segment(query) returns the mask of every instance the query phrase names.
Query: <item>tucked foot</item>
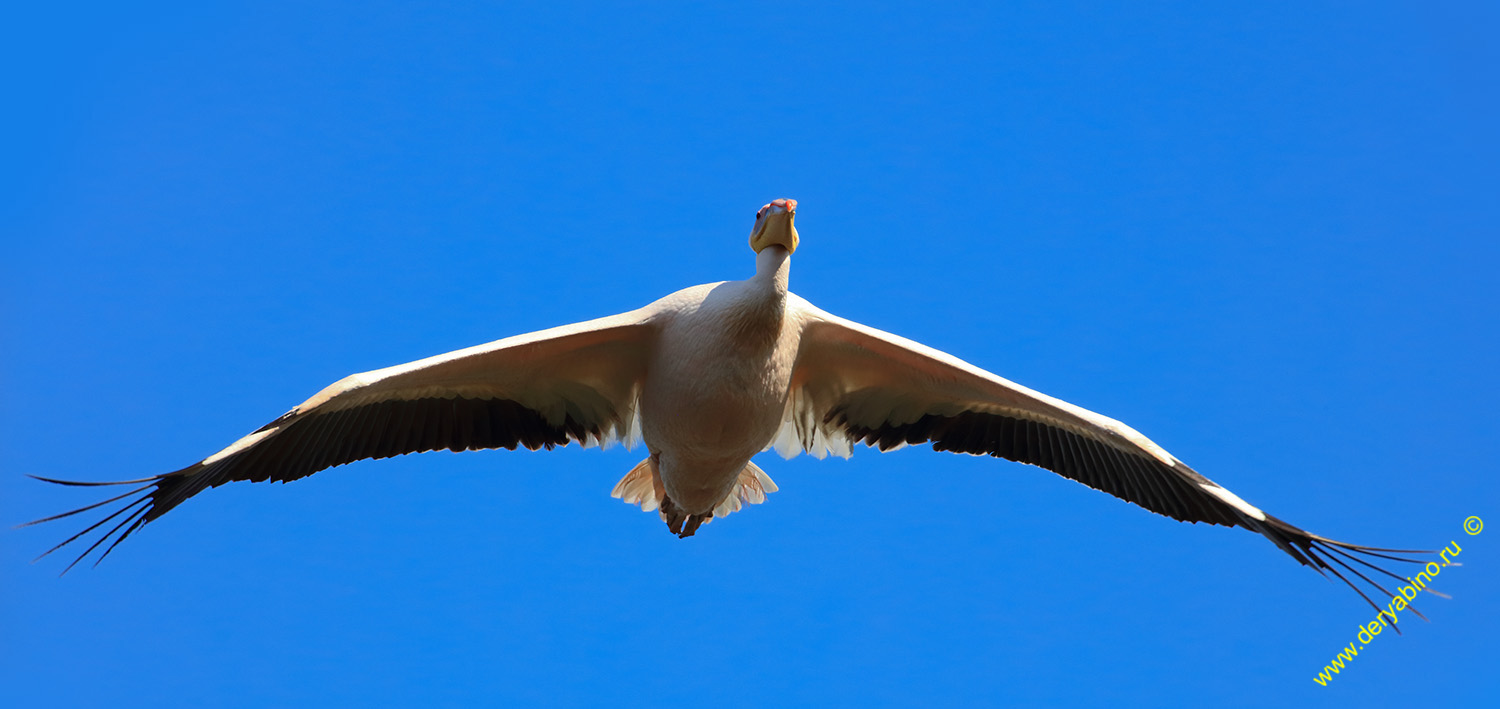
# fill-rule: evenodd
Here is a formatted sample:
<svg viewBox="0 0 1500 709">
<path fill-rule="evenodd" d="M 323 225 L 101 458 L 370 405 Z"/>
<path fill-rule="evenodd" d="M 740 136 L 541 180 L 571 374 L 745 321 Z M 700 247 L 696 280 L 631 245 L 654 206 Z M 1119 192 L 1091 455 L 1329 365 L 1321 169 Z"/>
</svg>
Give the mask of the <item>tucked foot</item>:
<svg viewBox="0 0 1500 709">
<path fill-rule="evenodd" d="M 683 537 L 683 527 L 688 515 L 678 507 L 670 498 L 663 495 L 660 504 L 660 514 L 673 534 Z M 696 529 L 697 525 L 695 523 L 691 528 Z"/>
<path fill-rule="evenodd" d="M 678 535 L 680 539 L 694 535 L 699 526 L 713 517 L 712 511 L 702 515 L 689 515 L 682 530 Z"/>
<path fill-rule="evenodd" d="M 661 515 L 671 532 L 681 538 L 693 536 L 699 527 L 705 522 L 713 518 L 713 511 L 703 514 L 688 514 L 674 503 L 670 498 L 663 495 L 660 506 Z"/>
</svg>

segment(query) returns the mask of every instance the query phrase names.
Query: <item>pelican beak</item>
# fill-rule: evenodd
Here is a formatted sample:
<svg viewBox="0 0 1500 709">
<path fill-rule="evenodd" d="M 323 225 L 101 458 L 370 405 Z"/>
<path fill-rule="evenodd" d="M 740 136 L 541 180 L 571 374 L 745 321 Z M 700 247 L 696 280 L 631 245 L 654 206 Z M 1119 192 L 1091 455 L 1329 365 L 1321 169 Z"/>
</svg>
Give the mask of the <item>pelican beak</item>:
<svg viewBox="0 0 1500 709">
<path fill-rule="evenodd" d="M 799 242 L 799 238 L 794 223 L 797 201 L 790 199 L 778 199 L 762 207 L 757 214 L 757 218 L 749 239 L 751 248 L 758 253 L 770 245 L 779 245 L 787 249 L 789 254 L 795 252 Z"/>
</svg>

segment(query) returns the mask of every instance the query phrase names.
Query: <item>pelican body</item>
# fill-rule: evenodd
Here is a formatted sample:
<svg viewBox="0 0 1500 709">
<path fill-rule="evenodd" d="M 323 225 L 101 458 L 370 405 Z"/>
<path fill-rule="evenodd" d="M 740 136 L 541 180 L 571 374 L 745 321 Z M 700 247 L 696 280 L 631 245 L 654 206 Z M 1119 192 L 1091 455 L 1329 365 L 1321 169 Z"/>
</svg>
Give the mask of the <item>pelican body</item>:
<svg viewBox="0 0 1500 709">
<path fill-rule="evenodd" d="M 789 247 L 779 242 L 764 246 L 757 256 L 757 274 L 749 280 L 706 285 L 681 291 L 655 304 L 659 343 L 654 352 L 641 395 L 643 437 L 650 452 L 649 461 L 665 490 L 660 503 L 672 531 L 688 535 L 730 496 L 742 473 L 758 479 L 750 458 L 765 449 L 781 426 L 791 389 L 793 354 L 797 349 L 800 330 L 788 321 L 788 291 Z M 791 230 L 790 215 L 781 205 L 768 205 L 772 219 L 785 213 L 785 230 Z M 679 512 L 688 515 L 687 529 L 678 531 L 675 518 Z"/>
<path fill-rule="evenodd" d="M 1345 573 L 1381 588 L 1350 561 L 1399 580 L 1403 578 L 1361 557 L 1423 563 L 1394 555 L 1431 553 L 1360 546 L 1318 536 L 1271 516 L 1188 467 L 1152 441 L 1122 423 L 1023 387 L 950 355 L 822 311 L 788 290 L 790 262 L 799 244 L 793 199 L 777 199 L 759 209 L 749 239 L 756 256 L 755 276 L 682 289 L 638 310 L 515 337 L 344 378 L 265 426 L 191 466 L 164 475 L 119 482 L 46 481 L 72 485 L 140 485 L 120 496 L 36 522 L 49 521 L 127 499 L 115 512 L 48 551 L 53 551 L 112 521 L 116 522 L 72 563 L 76 564 L 112 537 L 100 560 L 132 533 L 204 489 L 239 480 L 287 482 L 352 461 L 440 449 L 547 448 L 576 442 L 586 446 L 644 442 L 649 454 L 617 483 L 612 495 L 660 515 L 674 534 L 691 537 L 703 523 L 764 501 L 778 487 L 751 459 L 770 447 L 788 458 L 801 452 L 847 456 L 858 441 L 883 450 L 926 442 L 936 450 L 1004 458 L 1046 469 L 1176 520 L 1242 527 L 1264 536 L 1300 563 L 1333 574 L 1370 600 Z"/>
</svg>

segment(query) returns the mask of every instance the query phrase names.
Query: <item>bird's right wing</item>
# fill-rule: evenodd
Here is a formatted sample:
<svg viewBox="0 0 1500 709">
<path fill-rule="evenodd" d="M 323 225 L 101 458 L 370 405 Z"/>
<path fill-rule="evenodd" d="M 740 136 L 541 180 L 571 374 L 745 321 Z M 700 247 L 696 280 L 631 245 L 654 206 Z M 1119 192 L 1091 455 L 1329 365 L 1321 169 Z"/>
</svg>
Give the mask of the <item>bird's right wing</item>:
<svg viewBox="0 0 1500 709">
<path fill-rule="evenodd" d="M 114 536 L 99 560 L 131 533 L 202 490 L 233 481 L 292 481 L 330 467 L 361 460 L 443 449 L 457 451 L 524 446 L 532 450 L 569 444 L 602 445 L 617 441 L 631 445 L 638 439 L 637 402 L 655 332 L 649 308 L 513 337 L 388 368 L 353 375 L 336 382 L 282 416 L 222 450 L 181 470 L 143 479 L 113 482 L 86 482 L 41 478 L 62 485 L 140 485 L 127 493 L 82 508 L 29 523 L 36 525 L 131 498 L 108 516 L 48 551 L 52 552 L 114 520 L 116 524 L 89 546 L 69 568 Z"/>
</svg>

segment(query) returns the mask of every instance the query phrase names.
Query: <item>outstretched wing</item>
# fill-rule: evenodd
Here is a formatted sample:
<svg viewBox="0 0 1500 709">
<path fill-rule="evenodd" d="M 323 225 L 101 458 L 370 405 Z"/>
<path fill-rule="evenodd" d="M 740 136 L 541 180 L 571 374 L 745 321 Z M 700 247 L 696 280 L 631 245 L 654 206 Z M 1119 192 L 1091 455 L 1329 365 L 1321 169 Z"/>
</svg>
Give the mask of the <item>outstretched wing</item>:
<svg viewBox="0 0 1500 709">
<path fill-rule="evenodd" d="M 1038 466 L 1173 519 L 1242 527 L 1263 535 L 1302 564 L 1334 573 L 1369 602 L 1369 598 L 1339 568 L 1385 591 L 1348 560 L 1401 581 L 1402 577 L 1372 564 L 1360 556 L 1423 563 L 1389 554 L 1422 554 L 1427 552 L 1366 547 L 1321 537 L 1271 516 L 1185 465 L 1156 444 L 1125 424 L 1018 385 L 933 348 L 826 313 L 794 295 L 793 308 L 802 324 L 801 341 L 793 374 L 793 391 L 786 424 L 774 446 L 785 455 L 804 450 L 820 457 L 828 453 L 849 456 L 851 443 L 860 442 L 884 450 L 930 441 L 934 450 L 993 456 Z"/>
<path fill-rule="evenodd" d="M 69 570 L 112 537 L 99 560 L 133 532 L 204 489 L 233 481 L 289 481 L 357 460 L 444 449 L 458 451 L 497 448 L 550 448 L 574 442 L 591 445 L 623 440 L 629 446 L 639 434 L 635 408 L 655 332 L 646 309 L 527 334 L 342 379 L 270 423 L 211 456 L 178 471 L 143 479 L 104 483 L 41 479 L 64 485 L 140 485 L 129 492 L 89 506 L 29 523 L 38 524 L 124 501 L 113 513 L 48 551 L 44 556 L 114 521 L 113 525 L 68 566 Z"/>
</svg>

